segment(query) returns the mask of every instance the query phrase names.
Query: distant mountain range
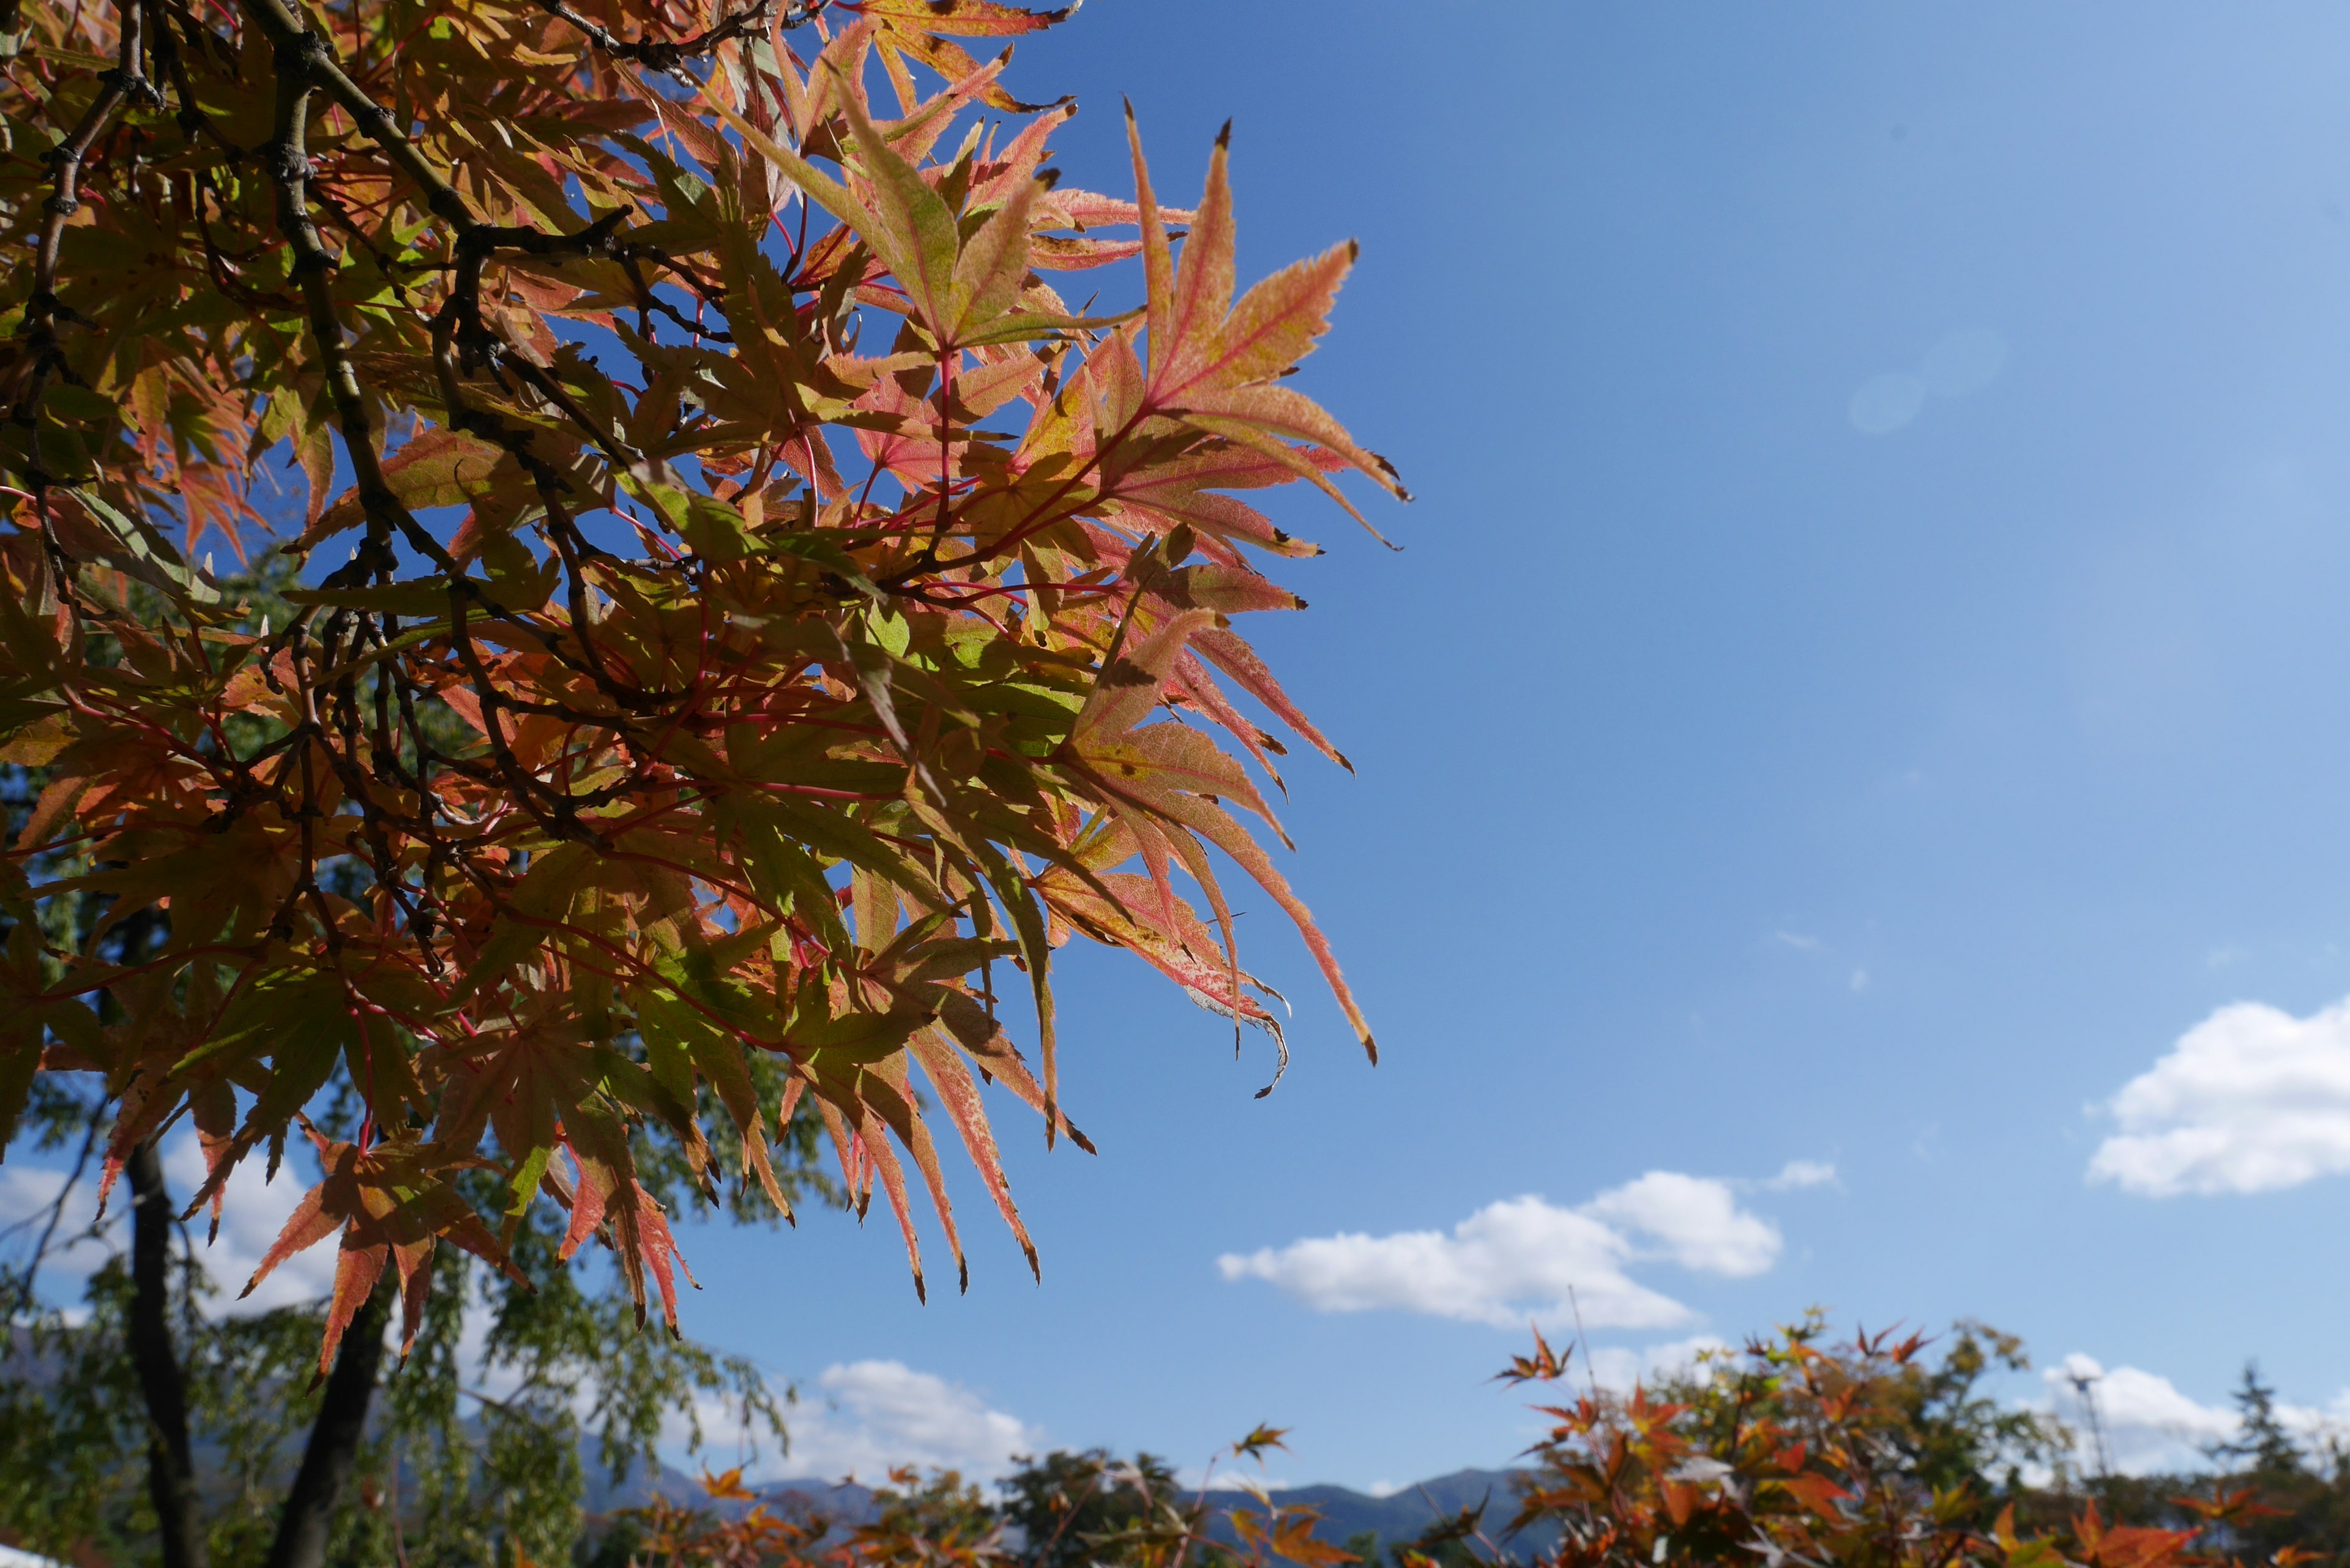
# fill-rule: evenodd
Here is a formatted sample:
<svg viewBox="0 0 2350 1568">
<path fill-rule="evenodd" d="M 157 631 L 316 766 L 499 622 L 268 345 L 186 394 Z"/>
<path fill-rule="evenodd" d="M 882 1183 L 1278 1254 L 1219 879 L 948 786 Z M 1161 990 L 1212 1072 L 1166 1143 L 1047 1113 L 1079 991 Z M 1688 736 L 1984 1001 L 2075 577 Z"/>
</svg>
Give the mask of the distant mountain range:
<svg viewBox="0 0 2350 1568">
<path fill-rule="evenodd" d="M 1465 1469 L 1378 1496 L 1335 1485 L 1323 1484 L 1272 1490 L 1271 1501 L 1284 1506 L 1308 1505 L 1321 1512 L 1321 1537 L 1336 1543 L 1367 1532 L 1388 1544 L 1409 1541 L 1435 1523 L 1484 1502 L 1483 1529 L 1498 1540 L 1515 1507 L 1512 1471 Z M 770 1484 L 760 1494 L 770 1507 L 806 1509 L 847 1525 L 865 1522 L 874 1515 L 873 1490 L 860 1483 L 791 1480 Z M 691 1503 L 704 1496 L 695 1478 L 665 1465 L 657 1476 L 635 1475 L 616 1488 L 591 1460 L 586 1507 L 591 1515 L 642 1505 L 657 1494 L 675 1502 Z M 1211 1494 L 1228 1499 L 1223 1508 L 1253 1506 L 1243 1493 Z M 1232 1532 L 1220 1512 L 1211 1536 L 1230 1541 Z"/>
<path fill-rule="evenodd" d="M 1278 1505 L 1310 1505 L 1321 1512 L 1321 1537 L 1338 1543 L 1364 1532 L 1375 1533 L 1384 1544 L 1409 1541 L 1437 1522 L 1457 1516 L 1462 1509 L 1485 1504 L 1482 1522 L 1484 1532 L 1498 1540 L 1517 1506 L 1511 1471 L 1463 1469 L 1378 1497 L 1328 1483 L 1277 1490 L 1269 1494 Z"/>
</svg>

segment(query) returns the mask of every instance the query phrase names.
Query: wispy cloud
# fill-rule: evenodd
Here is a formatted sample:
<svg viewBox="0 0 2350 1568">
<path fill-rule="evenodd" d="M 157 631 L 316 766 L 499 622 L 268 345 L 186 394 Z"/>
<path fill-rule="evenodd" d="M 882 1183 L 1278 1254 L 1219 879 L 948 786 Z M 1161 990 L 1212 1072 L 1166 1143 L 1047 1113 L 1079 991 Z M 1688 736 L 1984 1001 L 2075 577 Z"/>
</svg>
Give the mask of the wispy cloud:
<svg viewBox="0 0 2350 1568">
<path fill-rule="evenodd" d="M 2181 1037 L 2168 1054 L 2121 1089 L 2106 1106 L 2118 1129 L 2097 1148 L 2088 1176 L 2147 1196 L 2272 1190 L 2350 1170 L 2350 1000 L 2303 1019 L 2262 1003 L 2241 1002 L 2220 1008 Z"/>
<path fill-rule="evenodd" d="M 1800 1189 L 1831 1183 L 1836 1179 L 1836 1168 L 1832 1163 L 1804 1159 L 1795 1159 L 1787 1162 L 1777 1175 L 1762 1184 L 1767 1189 L 1776 1190 Z"/>
<path fill-rule="evenodd" d="M 1512 1327 L 1533 1318 L 1561 1322 L 1576 1314 L 1591 1328 L 1656 1328 L 1683 1324 L 1692 1315 L 1685 1305 L 1633 1278 L 1627 1270 L 1642 1262 L 1669 1261 L 1693 1271 L 1736 1278 L 1762 1273 L 1774 1264 L 1783 1243 L 1775 1224 L 1743 1209 L 1729 1181 L 1657 1170 L 1572 1209 L 1530 1195 L 1487 1205 L 1449 1232 L 1343 1233 L 1218 1259 L 1225 1280 L 1263 1279 L 1319 1311 L 1342 1312 L 1387 1309 Z"/>
</svg>

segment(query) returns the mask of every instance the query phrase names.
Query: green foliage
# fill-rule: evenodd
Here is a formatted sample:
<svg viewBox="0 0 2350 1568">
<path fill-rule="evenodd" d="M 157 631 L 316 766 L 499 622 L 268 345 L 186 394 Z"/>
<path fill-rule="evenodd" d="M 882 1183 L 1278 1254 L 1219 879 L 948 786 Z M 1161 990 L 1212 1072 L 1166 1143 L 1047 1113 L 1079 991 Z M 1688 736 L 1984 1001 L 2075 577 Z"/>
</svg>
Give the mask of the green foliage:
<svg viewBox="0 0 2350 1568">
<path fill-rule="evenodd" d="M 951 1469 L 935 1471 L 926 1480 L 910 1468 L 892 1470 L 889 1484 L 876 1492 L 876 1517 L 852 1532 L 843 1548 L 874 1568 L 924 1568 L 942 1563 L 975 1563 L 1001 1554 L 1003 1516 L 978 1488 Z"/>
<path fill-rule="evenodd" d="M 1162 1528 L 1161 1504 L 1180 1496 L 1172 1470 L 1165 1460 L 1143 1451 L 1126 1462 L 1098 1448 L 1079 1452 L 1055 1449 L 1039 1459 L 1030 1459 L 1004 1482 L 1003 1518 L 1022 1531 L 1027 1542 L 1026 1560 L 1035 1568 L 1080 1568 L 1097 1558 L 1118 1562 L 1120 1549 L 1133 1547 L 1137 1536 Z"/>
<path fill-rule="evenodd" d="M 448 1248 L 436 1253 L 437 1282 L 411 1355 L 384 1382 L 338 1532 L 339 1562 L 403 1561 L 412 1568 L 511 1562 L 517 1549 L 536 1563 L 563 1562 L 580 1538 L 587 1462 L 619 1474 L 651 1461 L 666 1423 L 708 1397 L 728 1402 L 754 1440 L 782 1441 L 785 1410 L 759 1367 L 688 1339 L 638 1332 L 632 1302 L 616 1277 L 587 1274 L 560 1259 L 561 1231 L 551 1216 L 528 1219 L 510 1244 L 528 1289 Z M 126 1352 L 130 1280 L 119 1255 L 94 1273 L 77 1313 L 43 1303 L 21 1270 L 0 1282 L 24 1306 L 5 1328 L 5 1376 L 0 1376 L 0 1515 L 32 1548 L 60 1556 L 86 1542 L 120 1565 L 153 1561 L 155 1520 L 147 1494 L 146 1410 Z M 284 1490 L 319 1402 L 312 1376 L 324 1305 L 226 1317 L 191 1247 L 174 1272 L 176 1338 L 211 1506 L 205 1522 L 214 1568 L 257 1564 L 267 1551 Z M 478 1348 L 460 1355 L 469 1304 L 487 1330 Z"/>
<path fill-rule="evenodd" d="M 1987 1527 L 2002 1502 L 2019 1491 L 2023 1469 L 2045 1470 L 2060 1459 L 2069 1437 L 2049 1416 L 2001 1399 L 1981 1387 L 1986 1374 L 2029 1369 L 2021 1339 L 1969 1319 L 1952 1326 L 1939 1356 L 1886 1357 L 1865 1376 L 1876 1439 L 1896 1455 L 1900 1470 L 1936 1495 L 1975 1499 L 1974 1523 Z M 1816 1310 L 1785 1331 L 1781 1344 L 1763 1353 L 1707 1358 L 1687 1376 L 1662 1378 L 1649 1392 L 1659 1399 L 1687 1407 L 1677 1425 L 1710 1451 L 1730 1446 L 1758 1419 L 1795 1420 L 1805 1413 L 1803 1382 L 1790 1374 L 1825 1339 L 1825 1317 Z"/>
</svg>

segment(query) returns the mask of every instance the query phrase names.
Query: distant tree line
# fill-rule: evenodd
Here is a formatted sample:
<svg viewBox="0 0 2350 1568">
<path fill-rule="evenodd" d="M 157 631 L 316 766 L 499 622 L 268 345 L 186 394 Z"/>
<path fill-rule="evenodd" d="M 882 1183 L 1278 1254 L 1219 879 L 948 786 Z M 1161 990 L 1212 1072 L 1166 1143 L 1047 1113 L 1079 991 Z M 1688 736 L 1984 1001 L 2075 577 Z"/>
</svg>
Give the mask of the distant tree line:
<svg viewBox="0 0 2350 1568">
<path fill-rule="evenodd" d="M 1752 1564 L 1759 1568 L 2160 1568 L 2324 1564 L 2350 1559 L 2350 1449 L 2335 1438 L 2301 1442 L 2279 1417 L 2274 1392 L 2250 1366 L 2235 1398 L 2241 1425 L 2200 1473 L 2132 1477 L 2083 1472 L 2072 1433 L 2051 1414 L 2000 1399 L 1985 1379 L 2030 1366 L 2018 1339 L 1977 1323 L 1960 1323 L 1938 1342 L 1883 1334 L 1832 1344 L 1818 1314 L 1628 1393 L 1603 1388 L 1572 1356 L 1540 1339 L 1503 1376 L 1540 1389 L 1550 1430 L 1502 1495 L 1439 1518 L 1404 1540 L 1362 1532 L 1336 1543 L 1322 1511 L 1272 1491 L 1186 1490 L 1158 1457 L 1058 1452 L 1025 1463 L 989 1496 L 954 1473 L 896 1472 L 861 1523 L 828 1519 L 804 1501 L 760 1500 L 734 1474 L 709 1479 L 706 1502 L 663 1501 L 601 1521 L 579 1552 L 583 1568 L 1266 1568 L 1275 1559 L 1317 1568 L 1660 1568 L 1664 1563 Z M 1283 1434 L 1261 1428 L 1231 1453 L 1261 1457 Z"/>
</svg>

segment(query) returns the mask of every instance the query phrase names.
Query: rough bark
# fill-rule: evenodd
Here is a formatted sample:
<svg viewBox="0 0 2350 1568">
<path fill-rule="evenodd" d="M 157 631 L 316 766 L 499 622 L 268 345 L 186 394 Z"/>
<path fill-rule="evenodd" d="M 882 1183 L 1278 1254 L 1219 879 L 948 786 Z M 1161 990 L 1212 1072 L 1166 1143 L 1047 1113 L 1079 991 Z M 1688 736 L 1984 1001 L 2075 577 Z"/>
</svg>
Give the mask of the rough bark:
<svg viewBox="0 0 2350 1568">
<path fill-rule="evenodd" d="M 354 1465 L 372 1397 L 378 1385 L 396 1271 L 387 1269 L 377 1289 L 357 1313 L 342 1340 L 304 1457 L 284 1506 L 265 1568 L 323 1568 L 336 1512 Z"/>
<path fill-rule="evenodd" d="M 149 1492 L 160 1522 L 162 1568 L 205 1568 L 205 1540 L 191 1455 L 184 1381 L 170 1330 L 171 1294 L 169 1271 L 173 1214 L 159 1153 L 151 1139 L 137 1147 L 126 1168 L 133 1196 L 132 1276 L 134 1288 L 130 1320 L 130 1347 L 149 1417 Z"/>
</svg>

